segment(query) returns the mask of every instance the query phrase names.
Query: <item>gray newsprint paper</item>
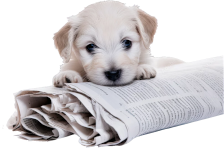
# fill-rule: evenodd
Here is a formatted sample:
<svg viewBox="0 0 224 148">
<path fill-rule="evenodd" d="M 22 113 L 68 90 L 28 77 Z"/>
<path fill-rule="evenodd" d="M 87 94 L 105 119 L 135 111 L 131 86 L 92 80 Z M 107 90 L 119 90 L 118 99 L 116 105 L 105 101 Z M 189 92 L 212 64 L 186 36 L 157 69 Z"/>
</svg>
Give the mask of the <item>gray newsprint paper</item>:
<svg viewBox="0 0 224 148">
<path fill-rule="evenodd" d="M 224 113 L 223 101 L 223 92 L 224 94 L 223 84 L 224 80 L 223 75 L 223 56 L 190 63 L 185 63 L 168 67 L 161 69 L 157 69 L 158 74 L 155 78 L 147 80 L 137 80 L 130 84 L 123 86 L 116 86 L 110 87 L 97 85 L 89 82 L 81 83 L 68 83 L 66 87 L 62 88 L 58 88 L 51 86 L 21 91 L 15 94 L 15 101 L 16 111 L 8 121 L 8 127 L 13 130 L 17 131 L 21 131 L 21 137 L 30 140 L 52 140 L 76 134 L 80 137 L 79 142 L 85 146 L 98 146 L 121 145 L 129 142 L 136 137 L 154 132 L 160 130 L 200 120 L 220 115 Z"/>
</svg>

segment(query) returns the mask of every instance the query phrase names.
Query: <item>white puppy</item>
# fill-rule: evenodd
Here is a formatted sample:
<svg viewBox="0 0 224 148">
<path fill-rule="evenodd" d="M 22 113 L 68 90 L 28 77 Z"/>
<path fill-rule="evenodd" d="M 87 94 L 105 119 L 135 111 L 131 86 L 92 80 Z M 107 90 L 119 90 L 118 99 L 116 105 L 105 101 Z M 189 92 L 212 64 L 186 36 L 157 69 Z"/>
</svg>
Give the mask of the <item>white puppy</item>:
<svg viewBox="0 0 224 148">
<path fill-rule="evenodd" d="M 154 69 L 184 62 L 181 60 L 169 57 L 155 58 L 151 56 L 150 47 L 155 33 L 157 29 L 157 19 L 135 6 L 130 6 L 128 7 L 119 2 L 113 1 L 104 1 L 102 2 L 98 2 L 90 5 L 76 15 L 68 18 L 68 22 L 53 35 L 54 43 L 58 52 L 62 58 L 64 63 L 61 67 L 59 72 L 53 78 L 53 85 L 59 87 L 60 87 L 69 82 L 75 83 L 82 82 L 89 80 L 94 83 L 102 85 L 124 85 L 129 83 L 136 79 L 147 79 L 156 76 L 156 70 Z M 17 113 L 16 110 L 8 120 L 7 125 L 8 129 L 12 130 L 16 120 Z"/>
<path fill-rule="evenodd" d="M 131 82 L 135 79 L 148 79 L 156 76 L 156 72 L 153 66 L 164 66 L 163 62 L 169 65 L 173 62 L 179 63 L 180 61 L 173 59 L 164 59 L 161 61 L 157 59 L 156 60 L 151 57 L 149 48 L 157 28 L 157 22 L 156 18 L 149 15 L 135 6 L 131 7 L 127 7 L 122 3 L 114 1 L 105 1 L 103 2 L 96 3 L 87 7 L 77 15 L 69 17 L 67 23 L 55 34 L 54 39 L 55 45 L 64 61 L 64 66 L 63 64 L 60 71 L 53 79 L 53 84 L 58 87 L 62 86 L 66 83 L 76 83 L 88 80 L 94 83 L 102 85 L 123 85 Z"/>
</svg>

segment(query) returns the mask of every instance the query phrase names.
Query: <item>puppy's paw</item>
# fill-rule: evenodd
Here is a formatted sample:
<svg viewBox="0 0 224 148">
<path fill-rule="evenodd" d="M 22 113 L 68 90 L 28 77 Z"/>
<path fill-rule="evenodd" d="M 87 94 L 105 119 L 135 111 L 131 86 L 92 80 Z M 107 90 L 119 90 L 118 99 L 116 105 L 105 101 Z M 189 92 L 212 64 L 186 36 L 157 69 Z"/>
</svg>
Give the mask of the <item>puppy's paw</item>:
<svg viewBox="0 0 224 148">
<path fill-rule="evenodd" d="M 58 73 L 58 74 L 53 77 L 53 85 L 57 87 L 61 87 L 65 85 L 65 83 L 76 83 L 83 82 L 82 78 L 81 78 L 80 74 L 75 71 L 67 70 L 69 71 L 62 71 Z"/>
<path fill-rule="evenodd" d="M 154 78 L 156 75 L 156 70 L 151 66 L 147 64 L 142 64 L 138 66 L 137 74 L 136 79 L 140 80 L 141 79 L 145 79 Z"/>
</svg>

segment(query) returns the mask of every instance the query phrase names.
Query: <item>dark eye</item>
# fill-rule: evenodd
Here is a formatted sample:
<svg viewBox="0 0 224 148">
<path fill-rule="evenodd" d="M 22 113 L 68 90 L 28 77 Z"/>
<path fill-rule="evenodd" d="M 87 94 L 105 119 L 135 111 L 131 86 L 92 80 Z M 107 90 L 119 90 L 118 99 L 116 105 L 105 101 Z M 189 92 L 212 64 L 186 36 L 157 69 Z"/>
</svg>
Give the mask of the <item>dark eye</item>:
<svg viewBox="0 0 224 148">
<path fill-rule="evenodd" d="M 90 44 L 86 46 L 86 50 L 90 53 L 94 52 L 94 50 L 97 46 L 94 44 Z"/>
<path fill-rule="evenodd" d="M 132 42 L 129 40 L 123 40 L 122 43 L 124 48 L 126 49 L 130 49 L 132 45 Z"/>
</svg>

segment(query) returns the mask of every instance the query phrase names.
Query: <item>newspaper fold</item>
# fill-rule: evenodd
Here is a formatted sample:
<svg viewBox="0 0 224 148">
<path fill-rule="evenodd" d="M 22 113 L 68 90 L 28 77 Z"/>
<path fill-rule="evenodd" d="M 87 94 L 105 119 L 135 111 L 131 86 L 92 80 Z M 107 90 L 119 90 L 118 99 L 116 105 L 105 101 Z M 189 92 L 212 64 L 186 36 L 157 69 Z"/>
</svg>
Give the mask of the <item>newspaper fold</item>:
<svg viewBox="0 0 224 148">
<path fill-rule="evenodd" d="M 15 96 L 15 101 L 16 113 L 12 115 L 7 125 L 11 129 L 22 132 L 21 137 L 30 140 L 52 140 L 68 136 L 74 134 L 80 137 L 79 141 L 82 145 L 89 146 L 98 146 L 121 145 L 129 142 L 136 137 L 164 129 L 196 121 L 223 114 L 224 110 L 223 101 L 223 81 L 223 56 L 209 59 L 190 63 L 185 63 L 157 70 L 158 74 L 156 78 L 147 80 L 137 80 L 130 84 L 125 86 L 115 86 L 113 87 L 101 86 L 91 83 L 68 83 L 66 87 L 62 88 L 57 88 L 52 86 L 33 89 L 18 92 Z"/>
</svg>

